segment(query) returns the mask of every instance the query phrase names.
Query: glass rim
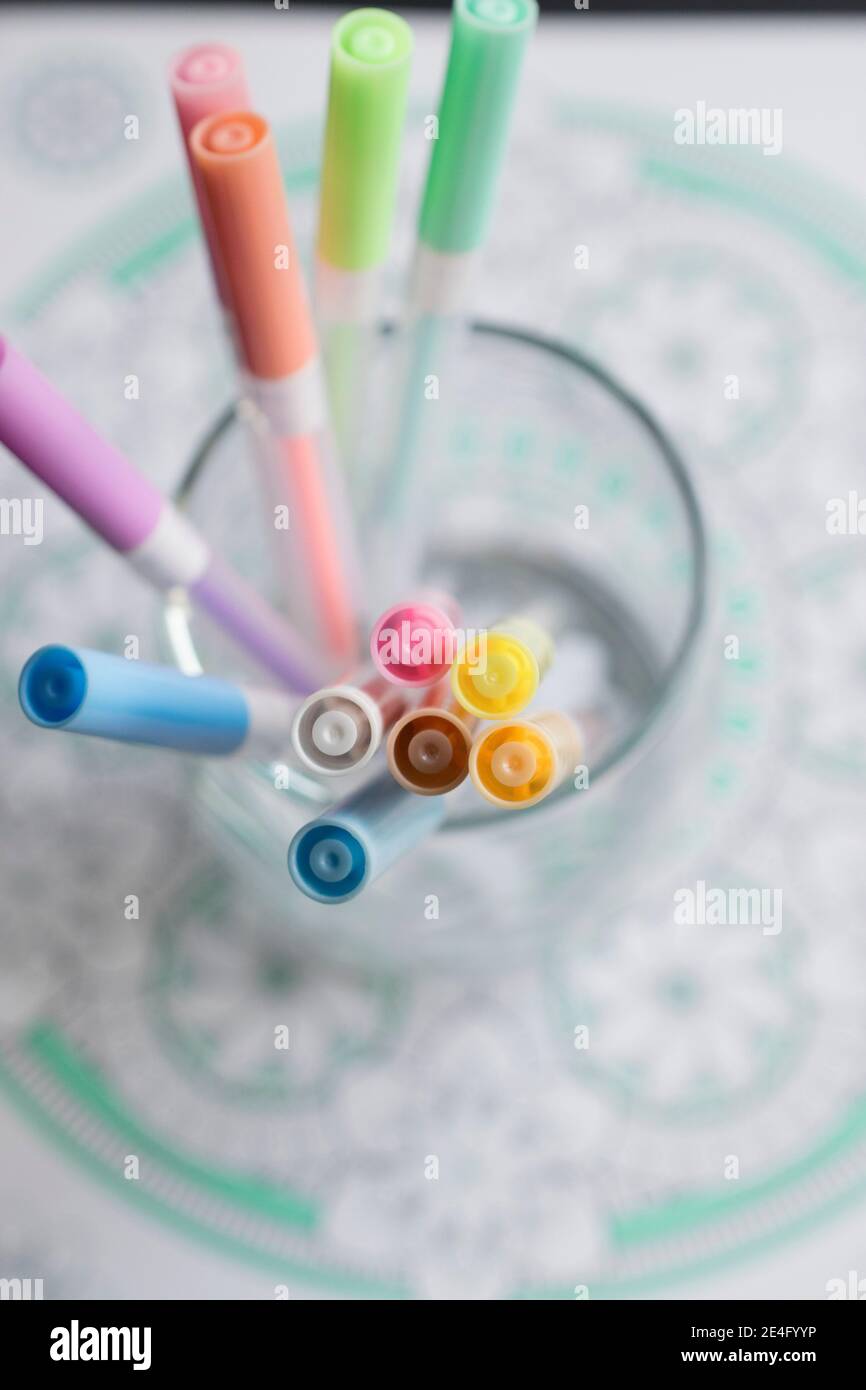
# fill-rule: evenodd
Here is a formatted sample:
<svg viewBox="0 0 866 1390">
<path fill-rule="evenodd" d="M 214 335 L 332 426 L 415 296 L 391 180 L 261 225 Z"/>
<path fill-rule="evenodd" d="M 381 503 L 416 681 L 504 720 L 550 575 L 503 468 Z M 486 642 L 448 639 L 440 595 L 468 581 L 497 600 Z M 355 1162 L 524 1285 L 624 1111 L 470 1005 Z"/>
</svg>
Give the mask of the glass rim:
<svg viewBox="0 0 866 1390">
<path fill-rule="evenodd" d="M 689 469 L 676 446 L 643 402 L 600 363 L 575 347 L 516 326 L 474 319 L 465 326 L 472 332 L 518 343 L 564 361 L 598 383 L 622 407 L 626 409 L 651 438 L 672 479 L 684 513 L 689 538 L 691 566 L 689 601 L 683 628 L 675 650 L 662 669 L 657 694 L 636 723 L 591 769 L 591 786 L 610 773 L 625 767 L 662 727 L 667 716 L 674 710 L 696 649 L 707 606 L 708 584 L 708 545 L 702 511 Z M 227 405 L 204 435 L 195 449 L 172 498 L 183 509 L 214 448 L 238 419 L 237 401 Z M 491 824 L 490 815 L 483 813 L 446 820 L 437 833 Z M 565 785 L 535 806 L 523 809 L 521 818 L 543 814 L 562 804 Z M 399 325 L 386 319 L 378 327 L 383 338 L 399 332 Z"/>
</svg>

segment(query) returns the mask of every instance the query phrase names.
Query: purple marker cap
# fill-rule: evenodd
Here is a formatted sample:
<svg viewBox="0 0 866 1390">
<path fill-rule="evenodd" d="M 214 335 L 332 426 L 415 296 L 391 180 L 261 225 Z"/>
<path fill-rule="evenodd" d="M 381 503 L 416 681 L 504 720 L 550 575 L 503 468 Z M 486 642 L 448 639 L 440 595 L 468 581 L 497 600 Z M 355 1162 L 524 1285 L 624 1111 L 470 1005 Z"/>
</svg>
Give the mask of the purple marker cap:
<svg viewBox="0 0 866 1390">
<path fill-rule="evenodd" d="M 159 490 L 144 478 L 124 456 L 102 438 L 55 389 L 6 339 L 0 336 L 0 441 L 11 451 L 110 545 L 123 553 L 138 547 L 152 532 L 164 505 Z"/>
</svg>

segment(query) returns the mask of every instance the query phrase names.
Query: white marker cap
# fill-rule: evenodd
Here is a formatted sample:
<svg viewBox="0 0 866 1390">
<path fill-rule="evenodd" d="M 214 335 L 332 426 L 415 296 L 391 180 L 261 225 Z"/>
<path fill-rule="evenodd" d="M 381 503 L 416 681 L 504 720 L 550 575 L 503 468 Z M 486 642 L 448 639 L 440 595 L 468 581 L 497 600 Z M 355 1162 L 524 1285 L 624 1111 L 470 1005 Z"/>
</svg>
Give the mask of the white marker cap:
<svg viewBox="0 0 866 1390">
<path fill-rule="evenodd" d="M 355 686 L 343 685 L 325 688 L 308 697 L 298 708 L 292 727 L 292 744 L 300 760 L 310 769 L 326 775 L 339 775 L 363 766 L 371 759 L 381 742 L 384 730 L 382 713 L 378 704 L 367 692 Z"/>
</svg>

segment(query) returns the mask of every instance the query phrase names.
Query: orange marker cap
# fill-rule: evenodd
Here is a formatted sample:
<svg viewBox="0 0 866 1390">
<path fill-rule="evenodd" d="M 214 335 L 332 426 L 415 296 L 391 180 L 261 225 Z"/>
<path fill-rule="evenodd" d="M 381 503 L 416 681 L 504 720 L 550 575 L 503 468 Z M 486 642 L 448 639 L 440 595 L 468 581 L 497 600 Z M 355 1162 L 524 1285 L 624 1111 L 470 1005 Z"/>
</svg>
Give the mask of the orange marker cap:
<svg viewBox="0 0 866 1390">
<path fill-rule="evenodd" d="M 476 787 L 486 799 L 500 807 L 515 808 L 533 805 L 548 795 L 565 780 L 575 763 L 582 757 L 583 737 L 579 728 L 569 716 L 559 712 L 550 712 L 529 720 L 499 723 L 491 726 L 476 738 L 469 759 L 469 772 Z"/>
<path fill-rule="evenodd" d="M 200 121 L 190 134 L 190 152 L 203 183 L 225 274 L 245 365 L 254 377 L 277 380 L 294 374 L 317 353 L 311 315 L 290 224 L 287 204 L 275 145 L 267 121 L 255 114 L 243 111 L 218 114 Z"/>
</svg>

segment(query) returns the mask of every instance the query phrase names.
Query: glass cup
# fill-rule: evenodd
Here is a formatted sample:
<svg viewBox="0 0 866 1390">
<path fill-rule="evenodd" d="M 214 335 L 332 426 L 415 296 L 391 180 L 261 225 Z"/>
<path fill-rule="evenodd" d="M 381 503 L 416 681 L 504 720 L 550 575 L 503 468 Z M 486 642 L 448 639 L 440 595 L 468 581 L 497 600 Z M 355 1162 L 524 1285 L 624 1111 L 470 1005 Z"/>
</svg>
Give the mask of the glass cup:
<svg viewBox="0 0 866 1390">
<path fill-rule="evenodd" d="M 286 855 L 294 831 L 345 795 L 350 783 L 297 770 L 287 747 L 285 764 L 266 766 L 236 759 L 195 764 L 194 796 L 202 816 L 261 902 L 262 919 L 274 930 L 341 961 L 386 967 L 492 967 L 517 961 L 559 931 L 578 930 L 616 902 L 641 850 L 660 787 L 673 773 L 667 746 L 704 628 L 707 582 L 705 529 L 692 483 L 677 451 L 644 407 L 597 364 L 554 342 L 488 323 L 455 332 L 449 343 L 447 381 L 425 402 L 417 440 L 408 530 L 418 585 L 453 595 L 468 627 L 479 629 L 526 607 L 548 611 L 558 631 L 555 663 L 527 714 L 561 709 L 576 717 L 586 736 L 585 760 L 550 797 L 526 811 L 501 810 L 483 801 L 469 781 L 448 796 L 448 814 L 441 828 L 349 903 L 325 905 L 307 900 L 289 878 Z M 220 552 L 283 608 L 266 513 L 241 425 L 230 408 L 209 432 L 190 464 L 176 500 Z M 386 444 L 391 437 L 400 335 L 383 330 L 369 391 L 368 423 L 350 469 L 361 544 L 379 588 L 367 612 L 370 627 L 389 583 Z M 175 593 L 163 613 L 170 655 L 183 669 L 261 680 Z"/>
</svg>

